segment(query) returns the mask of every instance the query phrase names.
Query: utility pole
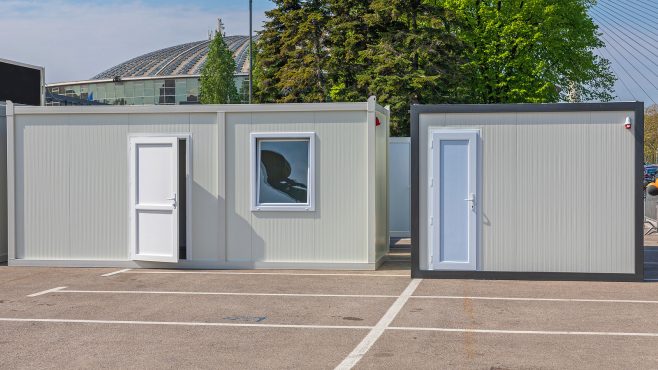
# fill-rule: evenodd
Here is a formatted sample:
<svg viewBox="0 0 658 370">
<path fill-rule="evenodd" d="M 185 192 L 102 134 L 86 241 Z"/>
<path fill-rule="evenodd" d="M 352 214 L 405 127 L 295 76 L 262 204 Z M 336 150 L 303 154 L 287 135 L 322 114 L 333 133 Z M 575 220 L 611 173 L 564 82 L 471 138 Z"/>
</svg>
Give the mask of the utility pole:
<svg viewBox="0 0 658 370">
<path fill-rule="evenodd" d="M 252 26 L 252 22 L 253 14 L 252 7 L 253 0 L 249 0 L 249 103 L 252 104 L 253 84 L 253 45 Z"/>
</svg>

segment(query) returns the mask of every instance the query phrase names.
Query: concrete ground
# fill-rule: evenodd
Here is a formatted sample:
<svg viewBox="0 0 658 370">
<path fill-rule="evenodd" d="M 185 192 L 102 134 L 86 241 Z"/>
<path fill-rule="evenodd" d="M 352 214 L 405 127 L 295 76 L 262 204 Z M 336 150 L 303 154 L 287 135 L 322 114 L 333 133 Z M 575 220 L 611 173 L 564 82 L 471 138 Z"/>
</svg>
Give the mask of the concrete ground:
<svg viewBox="0 0 658 370">
<path fill-rule="evenodd" d="M 0 267 L 0 368 L 406 368 L 541 369 L 560 368 L 658 368 L 658 283 L 548 282 L 452 280 L 411 280 L 404 260 L 405 246 L 398 247 L 400 258 L 376 272 L 316 271 L 210 271 L 83 269 Z"/>
</svg>

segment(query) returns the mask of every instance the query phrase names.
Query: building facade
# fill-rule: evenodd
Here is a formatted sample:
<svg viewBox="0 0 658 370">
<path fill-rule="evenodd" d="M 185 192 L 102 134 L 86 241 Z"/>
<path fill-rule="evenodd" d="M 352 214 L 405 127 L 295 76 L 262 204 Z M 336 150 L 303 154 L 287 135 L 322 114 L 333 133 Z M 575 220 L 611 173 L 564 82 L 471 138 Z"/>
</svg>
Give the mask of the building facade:
<svg viewBox="0 0 658 370">
<path fill-rule="evenodd" d="M 142 55 L 110 68 L 88 80 L 47 84 L 46 89 L 47 96 L 46 105 L 80 105 L 81 101 L 97 104 L 116 105 L 167 105 L 199 103 L 199 81 L 202 69 L 206 61 L 210 40 L 205 40 L 173 46 Z M 225 36 L 225 40 L 234 57 L 236 63 L 235 82 L 244 102 L 248 100 L 249 54 L 249 36 Z"/>
</svg>

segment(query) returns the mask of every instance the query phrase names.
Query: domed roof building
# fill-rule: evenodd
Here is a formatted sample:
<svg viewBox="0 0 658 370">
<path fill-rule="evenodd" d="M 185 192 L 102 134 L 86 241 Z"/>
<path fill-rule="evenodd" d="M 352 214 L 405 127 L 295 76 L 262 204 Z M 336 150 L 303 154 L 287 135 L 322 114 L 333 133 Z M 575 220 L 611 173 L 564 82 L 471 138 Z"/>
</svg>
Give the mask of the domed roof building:
<svg viewBox="0 0 658 370">
<path fill-rule="evenodd" d="M 155 104 L 193 104 L 199 102 L 199 78 L 209 51 L 210 39 L 182 44 L 154 51 L 131 59 L 108 69 L 96 75 L 89 80 L 48 84 L 46 105 L 93 104 L 128 105 Z M 225 40 L 236 61 L 235 82 L 245 101 L 247 101 L 249 68 L 249 36 L 225 36 Z"/>
</svg>

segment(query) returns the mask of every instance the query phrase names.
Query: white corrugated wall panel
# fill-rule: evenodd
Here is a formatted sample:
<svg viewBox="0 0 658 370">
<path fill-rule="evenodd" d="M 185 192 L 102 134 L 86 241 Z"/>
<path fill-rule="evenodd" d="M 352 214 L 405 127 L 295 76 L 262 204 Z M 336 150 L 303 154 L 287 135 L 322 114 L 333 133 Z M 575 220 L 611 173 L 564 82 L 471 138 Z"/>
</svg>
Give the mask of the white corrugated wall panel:
<svg viewBox="0 0 658 370">
<path fill-rule="evenodd" d="M 316 162 L 317 170 L 317 191 L 316 195 L 317 205 L 316 212 L 318 216 L 315 223 L 315 239 L 316 257 L 319 261 L 332 262 L 367 262 L 369 243 L 367 233 L 368 218 L 367 175 L 368 156 L 367 149 L 367 111 L 355 112 L 319 112 L 315 115 L 318 138 L 316 150 L 320 160 Z"/>
<path fill-rule="evenodd" d="M 633 112 L 591 112 L 591 125 L 595 128 L 596 136 L 592 137 L 589 149 L 595 164 L 589 168 L 588 182 L 590 205 L 588 214 L 591 225 L 590 238 L 590 268 L 592 272 L 609 272 L 634 273 L 634 244 L 635 216 L 634 212 L 636 184 L 633 152 L 634 154 L 635 140 L 631 130 L 626 130 L 623 126 L 626 116 L 630 116 L 635 123 Z"/>
<path fill-rule="evenodd" d="M 7 215 L 8 214 L 7 207 L 7 162 L 6 158 L 7 154 L 7 138 L 5 110 L 7 108 L 3 105 L 0 105 L 0 261 L 7 261 L 8 249 L 7 251 L 8 235 L 7 226 L 8 222 Z"/>
<path fill-rule="evenodd" d="M 480 269 L 487 271 L 602 272 L 634 273 L 634 138 L 632 132 L 623 128 L 626 115 L 634 116 L 632 112 L 532 112 L 534 113 L 420 114 L 420 246 L 421 261 L 426 261 L 427 205 L 427 130 L 432 127 L 476 128 L 481 130 L 481 162 L 482 188 L 480 192 L 481 208 Z"/>
<path fill-rule="evenodd" d="M 250 186 L 245 184 L 245 179 L 250 179 L 250 139 L 251 113 L 226 113 L 226 223 L 226 260 L 232 262 L 252 261 L 252 238 L 250 200 Z"/>
<path fill-rule="evenodd" d="M 226 113 L 227 156 L 226 179 L 227 209 L 227 261 L 278 262 L 367 262 L 368 251 L 367 230 L 367 175 L 366 112 L 349 112 Z M 315 212 L 251 211 L 250 136 L 251 132 L 316 132 L 316 208 Z"/>
<path fill-rule="evenodd" d="M 70 192 L 69 183 L 69 158 L 70 138 L 68 126 L 70 117 L 62 115 L 44 116 L 34 116 L 23 115 L 15 117 L 16 151 L 16 226 L 18 231 L 16 236 L 17 250 L 16 258 L 41 259 L 58 259 L 70 257 L 69 217 Z"/>
<path fill-rule="evenodd" d="M 118 115 L 69 115 L 69 149 L 68 161 L 69 167 L 69 223 L 70 247 L 68 258 L 104 260 L 124 260 L 129 258 L 128 239 L 128 145 L 127 136 L 129 128 L 129 118 L 126 114 Z"/>
<path fill-rule="evenodd" d="M 251 225 L 253 230 L 252 241 L 252 261 L 285 262 L 316 261 L 314 243 L 314 223 L 317 217 L 317 212 L 263 211 L 256 211 L 251 213 Z M 315 132 L 314 113 L 310 112 L 292 113 L 288 112 L 264 113 L 252 113 L 251 132 Z M 252 176 L 248 176 L 241 179 L 241 186 L 251 189 Z M 324 159 L 316 157 L 316 164 Z M 316 175 L 316 181 L 321 181 Z"/>
<path fill-rule="evenodd" d="M 223 243 L 219 243 L 220 235 L 220 225 L 224 223 L 224 199 L 218 199 L 218 161 L 223 159 L 223 152 L 219 156 L 218 147 L 218 137 L 217 114 L 199 113 L 190 115 L 190 130 L 192 134 L 192 156 L 193 160 L 191 193 L 192 191 L 192 217 L 191 221 L 192 243 L 188 259 L 201 260 L 224 260 Z"/>
<path fill-rule="evenodd" d="M 380 125 L 375 127 L 375 190 L 376 188 L 375 201 L 376 237 L 375 244 L 376 252 L 375 261 L 377 261 L 388 253 L 389 247 L 388 206 L 388 132 L 389 128 L 386 120 L 382 117 Z"/>
<path fill-rule="evenodd" d="M 596 134 L 596 130 L 589 125 L 590 112 L 542 113 L 519 113 L 517 117 L 518 122 L 517 135 L 517 190 L 519 250 L 521 253 L 516 270 L 533 271 L 570 272 L 589 272 L 589 223 L 588 214 L 589 184 L 588 169 L 592 164 L 589 153 L 589 137 Z M 493 270 L 499 266 L 491 266 Z"/>
</svg>

